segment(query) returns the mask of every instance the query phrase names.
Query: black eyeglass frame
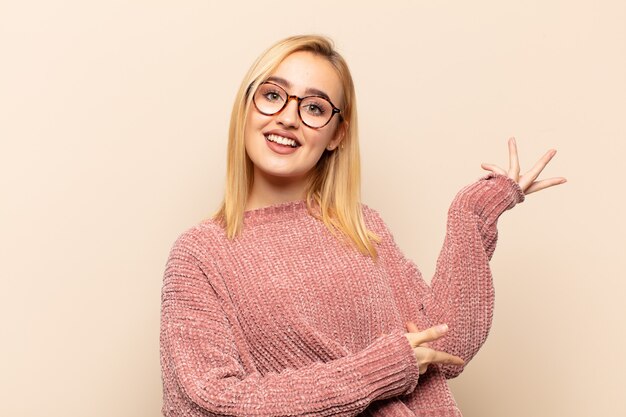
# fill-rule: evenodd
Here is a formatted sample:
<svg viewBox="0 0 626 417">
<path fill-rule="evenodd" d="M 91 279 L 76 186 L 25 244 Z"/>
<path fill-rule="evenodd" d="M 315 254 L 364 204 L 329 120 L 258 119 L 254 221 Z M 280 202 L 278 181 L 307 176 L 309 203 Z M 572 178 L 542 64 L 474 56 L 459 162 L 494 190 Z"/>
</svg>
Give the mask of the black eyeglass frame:
<svg viewBox="0 0 626 417">
<path fill-rule="evenodd" d="M 339 117 L 343 119 L 342 115 L 340 114 L 341 110 L 334 105 L 330 99 L 324 96 L 318 95 L 312 95 L 301 97 L 295 95 L 291 95 L 281 86 L 269 81 L 267 81 L 262 83 L 257 87 L 257 91 L 264 84 L 269 84 L 277 87 L 284 91 L 287 97 L 283 105 L 280 109 L 275 112 L 271 113 L 267 113 L 262 111 L 257 104 L 255 99 L 256 93 L 253 95 L 252 100 L 256 108 L 261 114 L 269 116 L 278 114 L 285 109 L 285 108 L 292 99 L 296 100 L 298 116 L 303 124 L 308 127 L 312 129 L 320 129 L 326 126 L 331 121 L 335 114 L 339 114 Z M 300 108 L 300 104 L 303 100 L 312 97 L 314 97 L 322 99 L 326 101 L 331 105 L 332 109 L 332 113 L 327 122 L 321 126 L 317 127 L 311 126 L 304 121 L 301 115 Z"/>
</svg>

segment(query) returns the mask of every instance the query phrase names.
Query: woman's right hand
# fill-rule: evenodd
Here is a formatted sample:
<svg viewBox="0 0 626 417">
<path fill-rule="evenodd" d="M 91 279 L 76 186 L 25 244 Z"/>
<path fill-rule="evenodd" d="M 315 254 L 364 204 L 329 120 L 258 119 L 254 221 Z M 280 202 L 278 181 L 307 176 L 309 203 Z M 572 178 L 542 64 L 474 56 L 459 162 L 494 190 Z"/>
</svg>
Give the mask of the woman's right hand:
<svg viewBox="0 0 626 417">
<path fill-rule="evenodd" d="M 445 324 L 434 326 L 425 330 L 420 331 L 414 323 L 408 321 L 407 326 L 408 333 L 404 333 L 412 347 L 419 367 L 419 375 L 424 374 L 430 364 L 439 363 L 449 365 L 464 365 L 464 360 L 459 357 L 444 352 L 431 349 L 428 342 L 434 341 L 440 338 L 447 332 L 448 328 Z"/>
</svg>

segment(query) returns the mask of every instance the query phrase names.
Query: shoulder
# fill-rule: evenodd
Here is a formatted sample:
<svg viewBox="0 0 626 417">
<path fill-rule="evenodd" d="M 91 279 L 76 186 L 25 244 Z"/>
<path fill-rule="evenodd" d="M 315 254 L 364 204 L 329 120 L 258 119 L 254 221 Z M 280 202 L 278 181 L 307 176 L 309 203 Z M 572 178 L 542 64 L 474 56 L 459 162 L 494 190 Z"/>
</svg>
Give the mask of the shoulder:
<svg viewBox="0 0 626 417">
<path fill-rule="evenodd" d="M 183 230 L 175 239 L 172 245 L 171 251 L 171 255 L 177 253 L 186 253 L 201 258 L 205 258 L 207 254 L 223 245 L 223 241 L 224 231 L 217 221 L 210 219 L 205 219 Z"/>
<path fill-rule="evenodd" d="M 368 204 L 361 203 L 361 207 L 364 223 L 367 228 L 380 236 L 384 238 L 390 235 L 390 231 L 388 227 L 384 221 L 379 211 L 367 205 Z"/>
<path fill-rule="evenodd" d="M 395 238 L 391 230 L 384 221 L 379 211 L 364 204 L 362 204 L 363 217 L 367 228 L 378 235 L 381 239 L 378 246 L 379 255 L 388 262 L 394 263 L 399 260 L 402 264 L 414 266 L 414 263 L 406 257 L 396 242 Z"/>
<path fill-rule="evenodd" d="M 382 222 L 382 218 L 379 212 L 370 206 L 364 203 L 360 203 L 360 206 L 364 221 L 366 221 L 366 223 L 378 223 Z"/>
</svg>

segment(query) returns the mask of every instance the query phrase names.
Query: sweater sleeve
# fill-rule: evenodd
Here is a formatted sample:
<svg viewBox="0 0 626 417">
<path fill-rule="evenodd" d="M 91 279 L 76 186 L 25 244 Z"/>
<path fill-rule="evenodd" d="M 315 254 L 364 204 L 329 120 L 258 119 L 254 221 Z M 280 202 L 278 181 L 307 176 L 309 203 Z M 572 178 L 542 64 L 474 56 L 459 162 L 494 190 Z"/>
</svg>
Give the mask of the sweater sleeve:
<svg viewBox="0 0 626 417">
<path fill-rule="evenodd" d="M 391 273 L 396 275 L 397 296 L 408 320 L 421 323 L 421 327 L 447 323 L 450 329 L 442 338 L 430 344 L 433 348 L 462 357 L 467 365 L 486 340 L 492 321 L 495 294 L 489 262 L 494 252 L 498 235 L 497 222 L 500 215 L 525 199 L 524 193 L 517 183 L 507 176 L 490 173 L 462 189 L 455 196 L 448 212 L 446 234 L 430 286 L 425 282 L 415 263 L 404 256 L 385 225 L 381 230 L 386 243 L 385 247 L 390 247 Z M 453 378 L 462 372 L 463 366 L 439 366 L 447 378 Z M 421 315 L 425 320 L 418 320 Z"/>
<path fill-rule="evenodd" d="M 291 368 L 262 375 L 249 365 L 245 366 L 237 347 L 234 329 L 222 307 L 210 279 L 212 274 L 219 274 L 216 268 L 196 254 L 188 241 L 181 236 L 172 247 L 165 269 L 161 303 L 161 359 L 164 401 L 162 410 L 165 416 L 354 416 L 363 411 L 372 401 L 411 393 L 417 385 L 419 370 L 411 347 L 401 328 L 379 337 L 363 350 L 326 362 L 318 362 L 296 369 Z"/>
<path fill-rule="evenodd" d="M 445 336 L 432 344 L 433 348 L 459 356 L 464 359 L 466 364 L 472 359 L 487 338 L 492 322 L 495 295 L 489 262 L 494 252 L 498 235 L 497 220 L 503 212 L 524 201 L 525 196 L 519 185 L 508 176 L 490 173 L 476 182 L 461 189 L 454 199 L 448 211 L 446 235 L 437 261 L 435 273 L 431 282 L 432 297 L 426 297 L 425 312 L 432 325 L 446 323 L 450 329 Z M 453 378 L 462 372 L 463 368 L 458 366 L 441 366 L 442 370 L 447 378 Z"/>
</svg>

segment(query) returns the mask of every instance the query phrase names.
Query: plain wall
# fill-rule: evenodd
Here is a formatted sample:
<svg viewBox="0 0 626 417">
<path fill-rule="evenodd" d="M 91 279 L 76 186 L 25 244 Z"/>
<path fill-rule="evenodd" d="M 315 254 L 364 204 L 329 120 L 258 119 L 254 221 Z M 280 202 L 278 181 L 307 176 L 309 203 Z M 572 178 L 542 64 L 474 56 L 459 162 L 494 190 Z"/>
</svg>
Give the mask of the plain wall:
<svg viewBox="0 0 626 417">
<path fill-rule="evenodd" d="M 0 416 L 159 416 L 161 404 L 159 341 L 160 290 L 166 257 L 176 236 L 216 210 L 222 198 L 228 121 L 236 89 L 253 60 L 274 41 L 300 32 L 330 35 L 349 62 L 357 87 L 363 168 L 362 201 L 380 211 L 402 249 L 430 280 L 444 234 L 447 207 L 458 190 L 483 175 L 481 161 L 508 167 L 507 138 L 516 136 L 524 173 L 551 147 L 559 151 L 541 177 L 566 176 L 568 183 L 533 194 L 499 219 L 499 243 L 491 263 L 496 287 L 495 321 L 486 344 L 462 375 L 449 383 L 466 417 L 513 417 L 626 415 L 623 396 L 625 291 L 624 153 L 626 146 L 626 5 L 625 1 L 470 1 L 301 2 L 119 1 L 3 1 L 0 5 L 0 235 L 1 277 Z"/>
</svg>

